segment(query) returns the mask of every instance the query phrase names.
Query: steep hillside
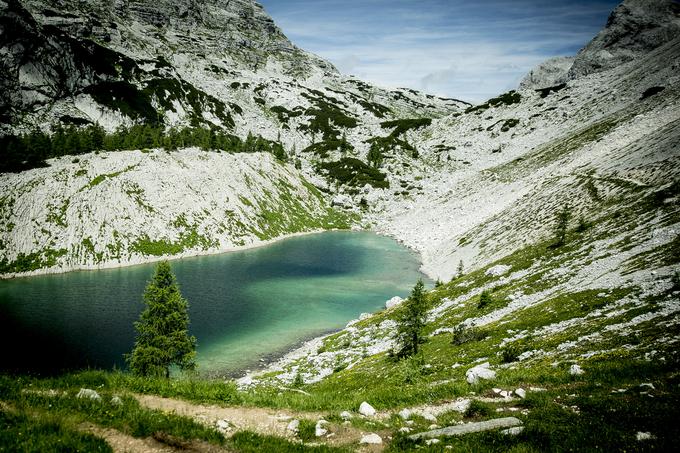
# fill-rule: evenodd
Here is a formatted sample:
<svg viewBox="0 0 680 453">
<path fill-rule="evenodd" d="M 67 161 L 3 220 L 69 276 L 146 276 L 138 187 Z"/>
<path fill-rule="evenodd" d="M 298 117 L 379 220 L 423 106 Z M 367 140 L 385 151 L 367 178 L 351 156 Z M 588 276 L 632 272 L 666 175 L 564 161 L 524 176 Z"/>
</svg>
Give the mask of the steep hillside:
<svg viewBox="0 0 680 453">
<path fill-rule="evenodd" d="M 194 2 L 190 0 L 117 2 L 89 1 L 11 0 L 0 5 L 0 46 L 3 57 L 0 84 L 9 94 L 0 105 L 0 118 L 10 130 L 47 129 L 56 124 L 98 123 L 109 130 L 138 122 L 225 128 L 244 138 L 250 132 L 273 140 L 279 136 L 291 148 L 294 142 L 300 149 L 315 141 L 314 133 L 327 135 L 327 129 L 356 128 L 356 120 L 375 123 L 381 119 L 410 115 L 438 115 L 460 109 L 465 103 L 428 96 L 409 90 L 386 91 L 338 74 L 332 65 L 293 46 L 255 0 Z M 308 125 L 306 131 L 296 125 Z"/>
<path fill-rule="evenodd" d="M 267 153 L 243 154 L 209 153 L 194 148 L 171 153 L 158 151 L 144 152 L 135 151 L 87 155 L 77 159 L 68 158 L 53 159 L 48 169 L 38 169 L 0 178 L 0 227 L 3 231 L 1 273 L 29 272 L 43 268 L 55 270 L 102 267 L 139 263 L 165 255 L 177 256 L 233 249 L 288 234 L 322 229 L 347 228 L 349 217 L 332 209 L 319 191 L 309 183 L 290 165 L 284 166 Z"/>
</svg>

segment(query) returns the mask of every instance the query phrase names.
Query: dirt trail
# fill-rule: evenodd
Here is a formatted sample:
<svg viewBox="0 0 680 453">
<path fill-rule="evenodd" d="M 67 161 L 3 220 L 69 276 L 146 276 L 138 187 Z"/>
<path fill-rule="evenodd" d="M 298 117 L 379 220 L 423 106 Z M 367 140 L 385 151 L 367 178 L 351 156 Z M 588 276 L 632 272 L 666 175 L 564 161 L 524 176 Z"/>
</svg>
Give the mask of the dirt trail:
<svg viewBox="0 0 680 453">
<path fill-rule="evenodd" d="M 199 422 L 214 427 L 221 421 L 226 421 L 230 427 L 222 432 L 228 437 L 238 431 L 247 430 L 264 435 L 272 435 L 291 439 L 295 438 L 295 434 L 286 429 L 292 419 L 302 419 L 317 420 L 324 417 L 322 412 L 296 412 L 280 409 L 273 409 L 246 407 L 223 407 L 212 405 L 200 405 L 181 400 L 160 397 L 152 395 L 134 395 L 140 403 L 147 408 L 171 412 L 184 416 L 190 417 Z M 365 433 L 349 425 L 329 424 L 325 426 L 331 436 L 319 438 L 319 443 L 324 443 L 332 445 L 346 445 L 358 442 Z M 381 451 L 380 446 L 363 446 L 359 451 Z"/>
<path fill-rule="evenodd" d="M 103 428 L 88 423 L 80 426 L 82 432 L 88 432 L 96 436 L 104 439 L 111 447 L 115 453 L 189 453 L 193 452 L 200 453 L 221 453 L 229 451 L 205 442 L 195 442 L 179 445 L 175 447 L 159 441 L 151 437 L 143 438 L 136 438 L 111 428 Z"/>
</svg>

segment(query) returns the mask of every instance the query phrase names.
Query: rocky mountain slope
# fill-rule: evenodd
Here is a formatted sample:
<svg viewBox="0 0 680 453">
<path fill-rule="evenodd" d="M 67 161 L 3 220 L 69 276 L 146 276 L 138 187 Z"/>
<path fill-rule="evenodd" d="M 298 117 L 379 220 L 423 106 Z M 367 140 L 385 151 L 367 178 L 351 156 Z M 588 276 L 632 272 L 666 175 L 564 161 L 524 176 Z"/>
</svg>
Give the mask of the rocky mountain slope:
<svg viewBox="0 0 680 453">
<path fill-rule="evenodd" d="M 651 50 L 630 61 L 550 87 L 535 89 L 527 86 L 456 114 L 441 118 L 412 135 L 412 142 L 421 151 L 418 163 L 405 170 L 391 161 L 383 166 L 399 183 L 386 190 L 371 189 L 366 196 L 373 210 L 363 219 L 377 231 L 392 235 L 422 253 L 425 272 L 445 283 L 431 293 L 426 353 L 433 376 L 425 381 L 458 382 L 476 364 L 489 361 L 496 370 L 537 369 L 550 362 L 560 367 L 607 359 L 612 353 L 643 360 L 662 355 L 663 360 L 676 361 L 680 304 L 678 241 L 680 236 L 680 76 L 680 36 L 673 32 Z M 350 322 L 342 332 L 313 341 L 255 377 L 248 376 L 240 382 L 244 387 L 292 382 L 298 376 L 325 389 L 331 385 L 350 386 L 361 376 L 385 375 L 384 356 L 394 349 L 399 300 L 389 302 L 385 311 Z M 559 213 L 567 213 L 567 241 L 562 245 L 556 238 Z M 624 2 L 608 25 L 616 27 L 628 2 Z M 624 53 L 630 41 L 611 51 Z M 606 28 L 593 42 L 612 32 Z M 479 300 L 485 291 L 491 303 Z M 585 58 L 592 42 L 579 55 Z"/>
<path fill-rule="evenodd" d="M 371 147 L 388 147 L 403 154 L 408 161 L 415 149 L 398 135 L 383 142 L 396 126 L 389 122 L 404 117 L 433 117 L 460 111 L 469 104 L 403 89 L 387 91 L 341 75 L 330 64 L 293 46 L 255 1 L 168 2 L 34 1 L 13 0 L 0 3 L 0 85 L 4 94 L 0 102 L 0 128 L 8 134 L 96 124 L 111 132 L 145 123 L 159 130 L 186 127 L 217 131 L 243 140 L 254 135 L 282 144 L 290 160 L 284 170 L 266 159 L 258 172 L 270 172 L 272 167 L 297 179 L 296 190 L 306 187 L 305 178 L 325 191 L 334 191 L 337 184 L 350 183 L 353 193 L 365 183 L 387 185 L 384 174 L 351 157 L 365 160 Z M 71 201 L 79 178 L 53 177 L 59 171 L 85 179 L 106 179 L 98 188 L 102 200 L 119 200 L 121 191 L 128 196 L 124 203 L 105 203 L 108 218 L 129 217 L 128 208 L 144 198 L 148 206 L 167 204 L 151 186 L 134 183 L 134 189 L 121 189 L 140 160 L 128 154 L 83 158 L 80 165 L 68 165 L 68 158 L 51 162 L 52 169 L 2 176 L 2 272 L 22 272 L 45 268 L 63 269 L 131 263 L 157 255 L 132 246 L 142 237 L 138 225 L 151 223 L 158 226 L 156 241 L 175 243 L 181 229 L 174 225 L 178 212 L 170 216 L 155 209 L 140 209 L 127 229 L 104 228 L 85 212 L 104 212 L 92 197 L 81 197 L 81 205 Z M 244 211 L 222 228 L 224 213 L 221 205 L 185 213 L 194 219 L 206 240 L 164 249 L 168 254 L 215 252 L 251 239 L 332 226 L 313 219 L 313 209 L 306 224 L 288 224 L 275 229 L 257 228 L 243 234 L 240 223 L 261 224 L 260 210 Z M 237 180 L 240 188 L 249 183 L 236 165 L 221 169 L 226 180 Z M 255 181 L 258 191 L 276 195 L 278 174 L 269 179 Z M 69 226 L 47 221 L 68 205 Z M 211 174 L 191 173 L 193 184 L 212 186 Z M 177 188 L 177 193 L 196 193 L 186 177 L 187 186 Z M 17 211 L 20 205 L 40 202 L 46 203 L 28 210 Z M 81 168 L 83 164 L 107 158 L 107 164 Z M 188 167 L 205 165 L 196 153 Z M 173 159 L 156 159 L 153 164 L 164 168 Z M 40 189 L 44 180 L 49 180 L 49 198 Z M 341 196 L 337 202 L 349 206 L 355 202 Z M 219 165 L 228 165 L 230 161 L 218 159 Z M 257 168 L 258 158 L 248 160 Z M 113 238 L 114 231 L 124 239 Z"/>
<path fill-rule="evenodd" d="M 605 29 L 575 57 L 551 60 L 530 73 L 519 88 L 473 107 L 404 90 L 389 92 L 337 74 L 331 66 L 291 46 L 253 2 L 143 3 L 5 2 L 1 26 L 25 20 L 27 33 L 54 33 L 39 47 L 30 47 L 20 34 L 2 34 L 3 63 L 11 69 L 2 86 L 26 87 L 5 103 L 5 130 L 20 131 L 31 124 L 52 125 L 66 115 L 115 127 L 143 119 L 135 111 L 87 89 L 104 83 L 128 83 L 134 98 L 147 101 L 163 124 L 213 125 L 242 137 L 249 132 L 283 142 L 289 158 L 286 163 L 268 153 L 229 153 L 195 149 L 103 152 L 49 159 L 49 167 L 0 176 L 0 225 L 4 272 L 126 264 L 168 255 L 216 251 L 312 229 L 342 227 L 354 223 L 394 237 L 421 253 L 424 271 L 439 283 L 426 297 L 429 307 L 421 355 L 395 361 L 396 329 L 404 310 L 401 298 L 389 300 L 385 310 L 351 321 L 344 330 L 312 341 L 267 368 L 232 383 L 185 380 L 142 383 L 124 375 L 105 377 L 87 374 L 16 390 L 13 400 L 42 408 L 58 403 L 81 415 L 101 414 L 101 406 L 81 404 L 68 396 L 94 381 L 108 399 L 120 392 L 147 392 L 218 404 L 236 404 L 298 410 L 299 421 L 268 415 L 278 434 L 298 443 L 310 441 L 379 450 L 386 443 L 391 451 L 494 450 L 505 448 L 517 451 L 643 450 L 669 451 L 677 440 L 680 298 L 680 44 L 677 3 L 669 0 L 627 0 L 614 11 Z M 91 67 L 93 58 L 77 59 L 66 43 L 107 48 L 117 56 L 110 72 Z M 452 438 L 435 429 L 451 424 L 449 433 L 474 429 L 502 415 L 513 415 L 512 430 Z M 64 63 L 85 75 L 64 85 L 64 97 L 51 91 Z M 86 8 L 92 8 L 101 24 L 80 32 Z M 228 435 L 240 425 L 223 419 L 207 421 Z M 177 82 L 183 89 L 149 89 L 159 77 Z M 243 433 L 237 433 L 238 442 L 266 442 Z M 133 397 L 126 397 L 124 416 L 135 407 Z M 428 432 L 429 441 L 410 439 L 408 435 Z M 111 40 L 92 38 L 106 28 Z M 200 48 L 211 46 L 212 52 L 199 58 Z"/>
</svg>

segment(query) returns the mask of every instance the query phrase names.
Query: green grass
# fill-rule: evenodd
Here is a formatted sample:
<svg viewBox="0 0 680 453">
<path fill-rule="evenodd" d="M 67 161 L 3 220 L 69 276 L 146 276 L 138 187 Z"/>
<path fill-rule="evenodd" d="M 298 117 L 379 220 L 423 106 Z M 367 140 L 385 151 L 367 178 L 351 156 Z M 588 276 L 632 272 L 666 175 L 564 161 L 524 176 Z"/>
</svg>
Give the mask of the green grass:
<svg viewBox="0 0 680 453">
<path fill-rule="evenodd" d="M 84 373 L 80 379 L 69 376 L 56 379 L 38 380 L 26 377 L 0 376 L 0 399 L 10 406 L 19 419 L 36 415 L 40 418 L 45 417 L 53 421 L 64 434 L 56 434 L 68 440 L 81 423 L 92 423 L 101 427 L 112 428 L 131 436 L 140 438 L 151 437 L 159 438 L 158 433 L 164 433 L 168 438 L 183 441 L 203 440 L 220 446 L 224 441 L 223 436 L 213 429 L 203 426 L 188 418 L 141 407 L 135 398 L 124 395 L 120 396 L 120 404 L 112 403 L 112 396 L 119 394 L 112 387 L 101 384 L 91 385 L 108 380 L 105 373 Z M 101 400 L 92 400 L 75 396 L 81 386 L 95 389 L 101 396 Z M 49 439 L 51 430 L 42 429 L 42 432 L 36 431 L 36 442 L 44 442 Z"/>
<path fill-rule="evenodd" d="M 78 431 L 63 421 L 58 417 L 44 414 L 36 415 L 28 415 L 24 413 L 16 413 L 0 408 L 0 451 L 29 452 L 69 452 L 76 451 L 99 452 L 114 452 L 104 440 L 93 435 Z"/>
</svg>

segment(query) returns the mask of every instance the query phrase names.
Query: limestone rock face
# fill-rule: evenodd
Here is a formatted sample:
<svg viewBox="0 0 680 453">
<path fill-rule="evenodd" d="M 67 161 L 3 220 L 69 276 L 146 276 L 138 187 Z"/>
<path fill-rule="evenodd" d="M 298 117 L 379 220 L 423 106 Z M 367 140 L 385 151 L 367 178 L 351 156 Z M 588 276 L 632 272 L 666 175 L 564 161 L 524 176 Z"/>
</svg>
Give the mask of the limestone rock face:
<svg viewBox="0 0 680 453">
<path fill-rule="evenodd" d="M 558 85 L 566 76 L 574 62 L 575 57 L 570 56 L 568 57 L 555 57 L 547 60 L 533 69 L 520 81 L 519 88 L 523 90 L 528 89 L 539 89 Z"/>
<path fill-rule="evenodd" d="M 680 4 L 671 0 L 625 0 L 610 15 L 605 28 L 586 46 L 577 55 L 567 75 L 567 79 L 573 79 L 612 68 L 646 54 L 662 45 L 680 37 Z"/>
</svg>

